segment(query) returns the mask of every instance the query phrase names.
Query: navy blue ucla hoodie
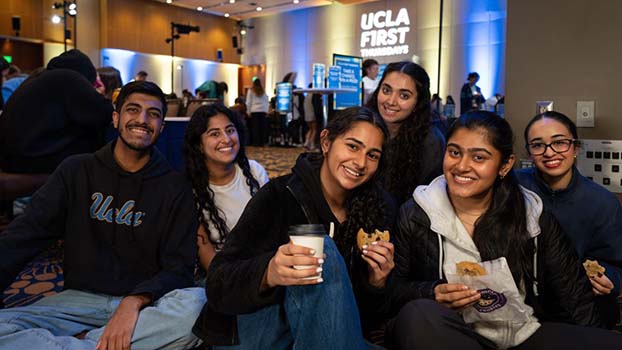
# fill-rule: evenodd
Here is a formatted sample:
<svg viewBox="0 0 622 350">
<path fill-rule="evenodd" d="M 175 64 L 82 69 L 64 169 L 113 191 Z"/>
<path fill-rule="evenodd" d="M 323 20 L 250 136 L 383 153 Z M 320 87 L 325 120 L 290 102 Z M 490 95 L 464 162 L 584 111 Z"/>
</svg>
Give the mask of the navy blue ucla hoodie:
<svg viewBox="0 0 622 350">
<path fill-rule="evenodd" d="M 118 296 L 148 293 L 155 300 L 171 290 L 193 286 L 193 269 L 197 250 L 196 243 L 197 217 L 191 187 L 181 175 L 173 170 L 160 152 L 154 147 L 148 163 L 136 173 L 129 173 L 120 168 L 113 157 L 114 140 L 95 153 L 72 156 L 63 161 L 41 189 L 34 194 L 25 214 L 17 218 L 0 237 L 0 288 L 7 288 L 24 265 L 57 239 L 64 239 L 64 266 L 65 288 Z"/>
</svg>

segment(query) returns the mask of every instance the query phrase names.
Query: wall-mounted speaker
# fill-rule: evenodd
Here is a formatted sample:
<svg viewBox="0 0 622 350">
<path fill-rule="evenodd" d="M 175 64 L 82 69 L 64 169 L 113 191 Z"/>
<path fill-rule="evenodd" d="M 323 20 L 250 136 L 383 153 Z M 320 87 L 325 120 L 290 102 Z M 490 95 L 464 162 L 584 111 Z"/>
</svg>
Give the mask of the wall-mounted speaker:
<svg viewBox="0 0 622 350">
<path fill-rule="evenodd" d="M 238 40 L 237 36 L 232 36 L 232 44 L 233 48 L 238 48 Z"/>
<path fill-rule="evenodd" d="M 237 54 L 241 54 L 239 55 L 243 54 L 243 49 L 241 48 L 237 48 Z"/>
<path fill-rule="evenodd" d="M 222 62 L 223 60 L 223 50 L 221 49 L 217 49 L 217 61 Z"/>
</svg>

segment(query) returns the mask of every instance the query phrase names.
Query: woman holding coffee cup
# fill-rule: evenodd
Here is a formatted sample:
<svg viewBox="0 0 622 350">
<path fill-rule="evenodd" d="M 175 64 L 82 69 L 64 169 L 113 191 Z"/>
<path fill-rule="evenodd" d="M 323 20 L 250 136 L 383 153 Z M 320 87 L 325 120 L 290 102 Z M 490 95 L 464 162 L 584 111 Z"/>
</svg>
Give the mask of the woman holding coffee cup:
<svg viewBox="0 0 622 350">
<path fill-rule="evenodd" d="M 464 114 L 450 127 L 443 165 L 443 174 L 427 185 L 418 187 L 410 200 L 402 206 L 396 229 L 396 268 L 391 287 L 398 316 L 390 322 L 387 331 L 388 341 L 398 349 L 468 349 L 509 348 L 521 345 L 520 349 L 565 348 L 613 349 L 619 347 L 621 335 L 589 326 L 604 326 L 596 308 L 590 284 L 572 244 L 553 217 L 544 210 L 542 200 L 534 193 L 520 186 L 512 169 L 515 160 L 512 131 L 507 121 L 490 112 L 477 111 Z M 447 283 L 443 266 L 453 266 L 464 261 L 476 263 L 498 259 L 504 256 L 520 296 L 520 316 L 527 321 L 517 321 L 512 317 L 491 322 L 466 323 L 460 311 L 477 303 L 479 312 L 489 312 L 506 306 L 505 296 L 489 289 L 473 290 L 468 285 Z M 493 275 L 499 272 L 487 271 Z"/>
<path fill-rule="evenodd" d="M 193 186 L 196 204 L 199 209 L 199 227 L 197 235 L 198 254 L 201 267 L 206 270 L 216 253 L 221 249 L 228 234 L 236 223 L 248 201 L 268 180 L 268 176 L 264 168 L 257 162 L 246 157 L 244 143 L 239 141 L 244 139 L 244 129 L 239 118 L 229 109 L 222 104 L 218 103 L 200 107 L 193 114 L 186 128 L 183 147 L 187 176 Z"/>
<path fill-rule="evenodd" d="M 273 180 L 260 190 L 250 202 L 227 240 L 223 249 L 214 259 L 208 271 L 207 282 L 208 305 L 197 322 L 195 333 L 203 335 L 204 342 L 211 345 L 240 345 L 222 349 L 288 349 L 292 347 L 308 349 L 361 349 L 370 347 L 363 341 L 357 301 L 366 326 L 366 318 L 382 314 L 387 309 L 384 300 L 386 282 L 393 267 L 393 245 L 389 242 L 376 242 L 363 247 L 361 252 L 356 245 L 356 233 L 361 227 L 366 231 L 390 229 L 395 216 L 395 204 L 376 182 L 375 175 L 383 165 L 382 153 L 388 136 L 386 125 L 378 114 L 366 108 L 354 107 L 338 113 L 321 133 L 322 154 L 314 153 L 301 154 L 290 174 Z M 294 244 L 289 236 L 315 235 L 334 231 L 334 240 L 324 235 L 323 256 L 317 256 L 316 248 Z M 317 224 L 305 228 L 300 224 Z"/>
</svg>

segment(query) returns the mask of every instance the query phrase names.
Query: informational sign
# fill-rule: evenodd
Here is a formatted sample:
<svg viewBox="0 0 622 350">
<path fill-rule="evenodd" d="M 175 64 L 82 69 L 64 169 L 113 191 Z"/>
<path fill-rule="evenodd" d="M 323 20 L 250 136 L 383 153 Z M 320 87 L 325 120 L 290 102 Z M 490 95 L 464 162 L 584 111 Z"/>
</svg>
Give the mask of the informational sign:
<svg viewBox="0 0 622 350">
<path fill-rule="evenodd" d="M 342 109 L 354 106 L 362 106 L 362 58 L 360 57 L 336 54 L 333 54 L 333 65 L 341 67 L 341 73 L 340 84 L 342 89 L 354 89 L 356 92 L 346 93 L 339 93 L 335 94 L 334 103 L 334 109 Z"/>
<path fill-rule="evenodd" d="M 277 112 L 285 114 L 291 111 L 292 105 L 292 83 L 276 83 L 276 106 Z"/>
<path fill-rule="evenodd" d="M 331 89 L 337 89 L 341 88 L 341 66 L 329 66 L 328 69 L 328 88 Z"/>
<path fill-rule="evenodd" d="M 360 49 L 362 57 L 378 57 L 402 55 L 407 55 L 409 51 L 407 36 L 410 32 L 411 23 L 407 8 L 401 8 L 397 11 L 389 10 L 384 10 L 365 13 L 361 15 L 361 19 L 360 26 L 361 30 L 360 39 Z"/>
</svg>

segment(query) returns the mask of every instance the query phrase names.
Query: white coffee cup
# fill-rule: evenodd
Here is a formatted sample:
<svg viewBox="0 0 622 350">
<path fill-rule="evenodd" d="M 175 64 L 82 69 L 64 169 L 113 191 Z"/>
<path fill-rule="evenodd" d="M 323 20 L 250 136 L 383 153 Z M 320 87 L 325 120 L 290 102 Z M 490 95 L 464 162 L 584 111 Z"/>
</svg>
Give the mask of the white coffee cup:
<svg viewBox="0 0 622 350">
<path fill-rule="evenodd" d="M 324 238 L 326 234 L 324 227 L 318 224 L 306 224 L 302 225 L 298 225 L 290 226 L 288 231 L 291 240 L 294 244 L 312 249 L 315 251 L 313 256 L 319 258 L 323 258 L 323 252 Z M 295 265 L 294 269 L 308 269 L 314 267 L 311 265 Z M 315 279 L 321 277 L 321 273 L 318 273 L 318 276 L 309 277 L 309 279 Z"/>
</svg>

